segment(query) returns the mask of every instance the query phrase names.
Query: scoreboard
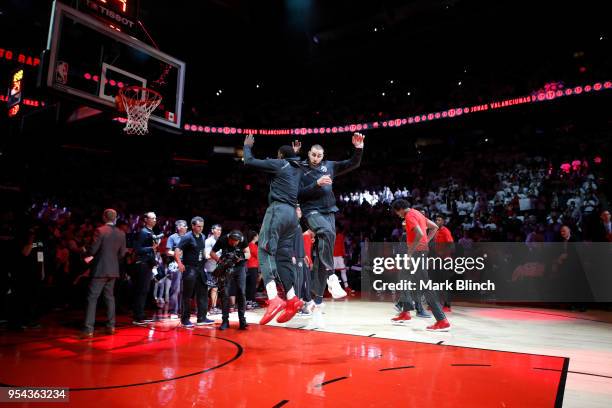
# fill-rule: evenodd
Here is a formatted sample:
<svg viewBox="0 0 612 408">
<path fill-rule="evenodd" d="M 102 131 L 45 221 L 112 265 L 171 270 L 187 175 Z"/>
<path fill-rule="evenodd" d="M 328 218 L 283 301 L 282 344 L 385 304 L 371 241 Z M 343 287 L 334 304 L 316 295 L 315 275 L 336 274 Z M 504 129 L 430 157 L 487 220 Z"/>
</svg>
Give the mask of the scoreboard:
<svg viewBox="0 0 612 408">
<path fill-rule="evenodd" d="M 138 20 L 139 0 L 80 0 L 80 8 L 87 13 L 95 15 L 97 18 L 103 20 L 119 31 L 123 29 L 132 30 L 136 29 Z"/>
</svg>

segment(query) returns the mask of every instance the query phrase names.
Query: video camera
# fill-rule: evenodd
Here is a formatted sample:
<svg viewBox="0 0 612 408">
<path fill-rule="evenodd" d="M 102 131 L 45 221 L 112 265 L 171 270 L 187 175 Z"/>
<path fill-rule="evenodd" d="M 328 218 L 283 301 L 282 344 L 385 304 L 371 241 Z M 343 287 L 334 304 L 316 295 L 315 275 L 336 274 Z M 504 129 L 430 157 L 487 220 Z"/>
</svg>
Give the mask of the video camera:
<svg viewBox="0 0 612 408">
<path fill-rule="evenodd" d="M 232 273 L 234 267 L 240 262 L 245 260 L 244 254 L 242 250 L 238 248 L 231 251 L 224 251 L 221 256 L 213 273 L 216 278 L 220 279 L 224 279 L 228 275 Z"/>
</svg>

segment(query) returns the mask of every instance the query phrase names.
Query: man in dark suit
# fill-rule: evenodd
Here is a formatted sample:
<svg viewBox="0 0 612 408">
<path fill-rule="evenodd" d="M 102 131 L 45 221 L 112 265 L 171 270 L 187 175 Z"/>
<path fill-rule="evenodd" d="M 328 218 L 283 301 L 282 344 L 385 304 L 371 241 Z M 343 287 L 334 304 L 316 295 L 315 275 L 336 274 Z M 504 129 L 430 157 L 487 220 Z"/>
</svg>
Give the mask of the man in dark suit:
<svg viewBox="0 0 612 408">
<path fill-rule="evenodd" d="M 612 242 L 612 225 L 611 220 L 610 211 L 606 210 L 602 210 L 600 214 L 600 219 L 595 225 L 593 234 L 592 239 L 595 242 Z"/>
<path fill-rule="evenodd" d="M 153 229 L 156 224 L 156 214 L 153 212 L 149 212 L 144 215 L 144 226 L 134 238 L 134 249 L 136 269 L 133 280 L 134 284 L 134 298 L 133 313 L 134 315 L 133 324 L 141 326 L 145 326 L 154 320 L 145 318 L 145 307 L 150 288 L 150 284 L 153 276 L 153 267 L 157 264 L 156 257 L 156 253 L 159 243 L 154 237 Z"/>
<path fill-rule="evenodd" d="M 582 260 L 579 251 L 578 241 L 575 239 L 569 226 L 563 225 L 560 230 L 560 246 L 559 244 L 560 254 L 557 258 L 556 265 L 553 265 L 553 270 L 557 270 L 563 285 L 561 289 L 565 292 L 569 300 L 573 301 L 570 305 L 571 310 L 578 309 L 579 312 L 585 312 L 589 303 L 593 301 L 593 296 L 591 286 L 585 273 Z"/>
<path fill-rule="evenodd" d="M 126 253 L 126 237 L 124 232 L 115 226 L 117 212 L 113 209 L 106 209 L 103 214 L 104 225 L 96 229 L 93 242 L 90 247 L 86 250 L 90 261 L 90 282 L 88 290 L 88 300 L 84 330 L 82 336 L 90 339 L 93 335 L 97 302 L 102 290 L 107 306 L 107 334 L 114 334 L 115 320 L 115 308 L 114 287 L 116 279 L 120 277 L 120 262 Z"/>
</svg>

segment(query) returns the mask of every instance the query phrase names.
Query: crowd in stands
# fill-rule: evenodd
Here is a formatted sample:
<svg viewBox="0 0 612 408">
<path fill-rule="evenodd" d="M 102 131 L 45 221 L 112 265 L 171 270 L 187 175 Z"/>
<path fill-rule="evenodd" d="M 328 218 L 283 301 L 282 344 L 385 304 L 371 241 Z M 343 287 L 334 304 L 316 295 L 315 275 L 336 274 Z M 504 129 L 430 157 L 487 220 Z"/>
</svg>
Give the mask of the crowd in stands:
<svg viewBox="0 0 612 408">
<path fill-rule="evenodd" d="M 346 238 L 348 265 L 358 264 L 360 243 L 367 241 L 398 241 L 402 233 L 401 221 L 390 210 L 389 203 L 396 198 L 404 198 L 431 218 L 441 214 L 459 244 L 479 241 L 508 242 L 558 241 L 561 225 L 567 225 L 578 240 L 596 240 L 594 232 L 602 211 L 609 208 L 608 152 L 610 139 L 605 134 L 588 145 L 571 138 L 556 146 L 545 143 L 548 149 L 503 144 L 479 145 L 449 151 L 438 145 L 419 150 L 414 157 L 393 159 L 394 149 L 372 147 L 359 170 L 337 180 L 335 188 L 340 209 L 337 220 Z M 134 171 L 130 163 L 119 160 L 109 163 L 107 155 L 88 155 L 68 153 L 70 160 L 40 163 L 41 180 L 31 181 L 30 208 L 26 217 L 15 214 L 3 218 L 3 235 L 12 235 L 18 245 L 34 227 L 37 240 L 44 244 L 46 282 L 55 286 L 50 303 L 58 307 L 82 304 L 87 267 L 82 258 L 82 249 L 90 243 L 96 226 L 101 224 L 100 214 L 105 207 L 115 207 L 119 214 L 117 225 L 129 234 L 141 227 L 142 213 L 154 210 L 158 215 L 156 230 L 167 236 L 174 232 L 174 221 L 199 215 L 204 217 L 206 231 L 215 223 L 221 224 L 226 231 L 237 228 L 246 231 L 258 229 L 265 210 L 268 181 L 265 177 L 247 172 L 239 161 L 227 159 L 209 164 L 206 169 L 172 168 L 171 172 L 180 174 L 180 181 L 170 183 L 154 159 L 141 158 L 140 166 L 152 171 Z M 106 162 L 103 173 L 95 174 L 88 170 Z M 342 151 L 330 151 L 330 158 L 342 158 Z"/>
</svg>

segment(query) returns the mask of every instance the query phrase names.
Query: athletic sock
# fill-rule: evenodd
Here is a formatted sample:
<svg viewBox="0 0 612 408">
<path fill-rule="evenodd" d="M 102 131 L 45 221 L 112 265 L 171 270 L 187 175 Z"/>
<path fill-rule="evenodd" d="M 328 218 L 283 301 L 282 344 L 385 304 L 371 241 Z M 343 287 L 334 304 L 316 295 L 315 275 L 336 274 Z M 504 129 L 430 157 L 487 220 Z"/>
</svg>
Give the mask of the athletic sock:
<svg viewBox="0 0 612 408">
<path fill-rule="evenodd" d="M 286 295 L 287 299 L 288 300 L 289 300 L 295 297 L 295 292 L 293 286 L 287 293 Z"/>
<path fill-rule="evenodd" d="M 349 286 L 348 285 L 347 273 L 345 269 L 341 270 L 341 278 L 343 282 L 343 284 L 345 288 Z"/>
<path fill-rule="evenodd" d="M 270 300 L 276 298 L 278 294 L 277 293 L 276 283 L 274 280 L 265 285 L 269 301 Z"/>
</svg>

